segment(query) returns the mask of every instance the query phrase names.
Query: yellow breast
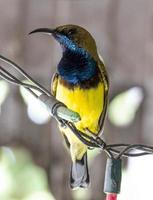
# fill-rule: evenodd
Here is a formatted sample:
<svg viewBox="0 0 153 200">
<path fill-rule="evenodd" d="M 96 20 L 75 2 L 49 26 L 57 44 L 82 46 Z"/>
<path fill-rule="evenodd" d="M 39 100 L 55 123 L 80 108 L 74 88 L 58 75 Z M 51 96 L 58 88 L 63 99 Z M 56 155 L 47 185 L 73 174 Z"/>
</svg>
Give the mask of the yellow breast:
<svg viewBox="0 0 153 200">
<path fill-rule="evenodd" d="M 69 89 L 64 86 L 58 81 L 56 93 L 56 98 L 60 101 L 64 103 L 68 108 L 80 114 L 81 120 L 75 124 L 77 128 L 81 131 L 86 132 L 83 130 L 87 128 L 91 131 L 96 134 L 99 131 L 98 122 L 103 109 L 104 99 L 104 85 L 100 82 L 96 88 L 84 89 L 79 88 L 81 87 L 76 87 L 73 89 Z"/>
</svg>

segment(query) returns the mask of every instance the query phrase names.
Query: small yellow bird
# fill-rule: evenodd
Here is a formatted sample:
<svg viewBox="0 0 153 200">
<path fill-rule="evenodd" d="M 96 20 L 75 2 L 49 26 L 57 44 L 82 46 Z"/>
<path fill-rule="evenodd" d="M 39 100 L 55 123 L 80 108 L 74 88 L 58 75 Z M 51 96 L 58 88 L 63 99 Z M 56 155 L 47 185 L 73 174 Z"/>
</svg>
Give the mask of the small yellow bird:
<svg viewBox="0 0 153 200">
<path fill-rule="evenodd" d="M 75 123 L 76 128 L 86 134 L 93 133 L 98 136 L 103 127 L 106 114 L 108 98 L 109 85 L 108 76 L 104 64 L 102 60 L 98 54 L 96 45 L 95 41 L 89 32 L 83 28 L 79 26 L 75 25 L 64 25 L 56 28 L 55 29 L 41 28 L 35 30 L 30 33 L 42 32 L 53 36 L 61 45 L 63 54 L 61 59 L 57 67 L 57 71 L 53 77 L 51 86 L 52 90 L 52 95 L 56 96 L 56 99 L 63 103 L 70 109 L 80 114 L 81 118 L 79 122 Z M 79 140 L 68 128 L 64 128 L 60 127 L 60 130 L 62 133 L 70 150 L 72 161 L 71 173 L 70 178 L 70 182 L 71 188 L 75 188 L 79 187 L 86 188 L 89 184 L 89 177 L 87 161 L 87 151 L 88 147 Z"/>
</svg>

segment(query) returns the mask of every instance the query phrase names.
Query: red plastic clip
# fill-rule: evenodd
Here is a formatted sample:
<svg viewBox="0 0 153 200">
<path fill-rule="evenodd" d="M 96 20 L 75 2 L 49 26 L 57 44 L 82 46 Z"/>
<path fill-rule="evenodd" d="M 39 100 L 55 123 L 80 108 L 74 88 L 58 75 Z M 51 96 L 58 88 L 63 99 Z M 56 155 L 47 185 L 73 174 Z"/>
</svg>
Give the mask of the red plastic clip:
<svg viewBox="0 0 153 200">
<path fill-rule="evenodd" d="M 117 194 L 114 193 L 110 193 L 106 195 L 106 200 L 117 200 Z"/>
</svg>

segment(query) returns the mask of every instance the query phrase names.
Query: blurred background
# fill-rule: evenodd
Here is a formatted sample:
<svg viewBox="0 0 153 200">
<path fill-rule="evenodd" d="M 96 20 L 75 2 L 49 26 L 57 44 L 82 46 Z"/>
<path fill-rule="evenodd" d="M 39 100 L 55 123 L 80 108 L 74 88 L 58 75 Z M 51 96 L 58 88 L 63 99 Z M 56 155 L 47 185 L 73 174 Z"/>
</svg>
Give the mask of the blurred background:
<svg viewBox="0 0 153 200">
<path fill-rule="evenodd" d="M 96 40 L 99 51 L 105 62 L 110 78 L 111 87 L 110 92 L 110 103 L 108 111 L 108 118 L 105 125 L 105 129 L 103 137 L 109 144 L 114 143 L 138 143 L 153 144 L 153 103 L 152 99 L 153 95 L 153 0 L 93 0 L 13 0 L 0 0 L 0 53 L 16 62 L 19 65 L 36 80 L 49 89 L 51 77 L 55 70 L 61 56 L 61 51 L 59 46 L 51 37 L 40 34 L 28 37 L 28 33 L 35 28 L 44 27 L 55 27 L 64 24 L 76 24 L 84 27 L 93 35 Z M 68 153 L 64 146 L 55 121 L 51 119 L 46 111 L 39 102 L 32 97 L 23 89 L 8 84 L 0 79 L 0 190 L 0 200 L 104 200 L 103 185 L 106 158 L 105 154 L 96 150 L 89 153 L 90 170 L 91 178 L 91 187 L 87 190 L 82 190 L 72 191 L 69 187 L 70 158 Z M 143 200 L 151 197 L 153 173 L 153 156 L 147 156 L 139 158 L 124 159 L 122 188 L 119 196 L 119 200 Z"/>
</svg>

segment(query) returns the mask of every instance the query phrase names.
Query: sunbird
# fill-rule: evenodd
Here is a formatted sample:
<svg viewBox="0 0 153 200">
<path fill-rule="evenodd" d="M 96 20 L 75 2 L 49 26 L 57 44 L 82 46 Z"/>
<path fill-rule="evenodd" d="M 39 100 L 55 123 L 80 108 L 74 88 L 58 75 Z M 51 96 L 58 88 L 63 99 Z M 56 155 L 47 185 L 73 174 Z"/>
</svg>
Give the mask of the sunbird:
<svg viewBox="0 0 153 200">
<path fill-rule="evenodd" d="M 107 110 L 108 99 L 109 83 L 107 72 L 105 68 L 104 63 L 101 57 L 99 56 L 94 38 L 92 36 L 88 31 L 81 27 L 77 25 L 63 25 L 53 29 L 45 28 L 41 28 L 33 30 L 30 34 L 40 32 L 52 35 L 55 39 L 60 45 L 62 49 L 62 57 L 60 61 L 57 66 L 57 72 L 53 76 L 51 86 L 51 92 L 56 98 L 58 100 L 66 105 L 70 109 L 80 114 L 81 120 L 75 123 L 76 128 L 80 131 L 87 135 L 94 134 L 97 136 L 100 134 L 103 128 Z M 79 188 L 87 188 L 90 182 L 88 169 L 87 158 L 87 153 L 88 147 L 81 141 L 71 132 L 69 128 L 64 128 L 59 124 L 60 130 L 69 148 L 72 161 L 70 177 L 70 185 L 72 189 Z"/>
</svg>

